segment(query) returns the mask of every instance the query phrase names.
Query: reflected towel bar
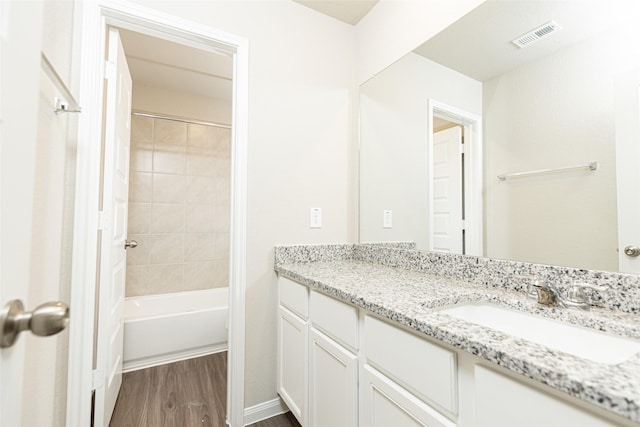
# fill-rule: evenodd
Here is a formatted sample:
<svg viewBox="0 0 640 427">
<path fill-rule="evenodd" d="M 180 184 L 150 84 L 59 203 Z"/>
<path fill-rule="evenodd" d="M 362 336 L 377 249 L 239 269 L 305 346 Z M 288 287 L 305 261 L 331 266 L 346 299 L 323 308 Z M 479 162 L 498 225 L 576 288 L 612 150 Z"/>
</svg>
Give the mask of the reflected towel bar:
<svg viewBox="0 0 640 427">
<path fill-rule="evenodd" d="M 41 66 L 44 71 L 51 81 L 62 95 L 64 100 L 57 98 L 54 99 L 54 112 L 57 113 L 63 112 L 70 113 L 80 113 L 81 109 L 77 102 L 46 56 L 42 52 L 41 57 Z"/>
<path fill-rule="evenodd" d="M 597 169 L 598 165 L 596 161 L 594 161 L 587 164 L 571 166 L 566 167 L 549 169 L 545 169 L 523 172 L 506 174 L 498 175 L 498 179 L 504 181 L 508 178 L 522 177 L 545 174 L 547 173 L 566 172 L 587 169 L 591 171 L 595 171 Z"/>
</svg>

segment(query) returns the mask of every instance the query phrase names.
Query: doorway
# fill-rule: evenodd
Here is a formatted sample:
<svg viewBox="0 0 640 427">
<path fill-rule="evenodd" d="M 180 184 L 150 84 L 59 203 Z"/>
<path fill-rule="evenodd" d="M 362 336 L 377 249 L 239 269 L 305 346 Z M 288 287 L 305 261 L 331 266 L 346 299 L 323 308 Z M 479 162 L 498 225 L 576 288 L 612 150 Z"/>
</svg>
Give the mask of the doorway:
<svg viewBox="0 0 640 427">
<path fill-rule="evenodd" d="M 230 197 L 230 170 L 233 60 L 231 56 L 202 50 L 130 30 L 110 27 L 108 42 L 107 76 L 104 155 L 101 211 L 105 224 L 101 233 L 99 297 L 97 307 L 97 346 L 94 369 L 104 378 L 103 387 L 95 387 L 94 426 L 108 425 L 122 382 L 122 373 L 223 351 L 227 348 Z M 119 87 L 128 80 L 125 90 Z"/>
<path fill-rule="evenodd" d="M 99 131 L 102 127 L 102 108 L 103 88 L 95 82 L 101 82 L 104 66 L 104 41 L 108 26 L 149 35 L 193 48 L 230 56 L 233 62 L 231 140 L 230 164 L 231 169 L 229 205 L 231 209 L 229 231 L 229 349 L 227 422 L 233 426 L 243 425 L 244 394 L 244 324 L 246 189 L 247 100 L 247 41 L 241 38 L 152 10 L 137 6 L 104 1 L 87 5 L 84 14 L 83 54 L 84 62 L 82 72 L 84 83 L 81 92 L 85 105 L 89 105 L 79 125 L 80 138 L 91 142 L 82 154 L 88 167 L 81 172 L 84 184 L 80 195 L 86 210 L 85 235 L 90 236 L 92 229 L 98 229 L 98 220 L 92 220 L 91 206 L 97 206 L 96 184 L 101 179 L 95 168 L 100 158 Z M 78 318 L 84 318 L 71 333 L 70 363 L 83 368 L 70 374 L 68 418 L 69 425 L 84 425 L 89 417 L 91 390 L 101 386 L 93 383 L 92 356 L 85 344 L 93 341 L 93 328 L 81 326 L 94 323 L 95 293 L 79 283 L 95 283 L 96 260 L 91 258 L 95 253 L 96 236 L 81 243 L 87 249 L 80 257 L 81 269 L 77 273 L 77 284 L 72 291 L 72 309 Z"/>
<path fill-rule="evenodd" d="M 428 161 L 429 166 L 428 183 L 430 198 L 428 205 L 429 237 L 429 250 L 478 256 L 482 256 L 483 241 L 482 166 L 482 126 L 480 117 L 459 109 L 434 100 L 428 100 Z"/>
</svg>

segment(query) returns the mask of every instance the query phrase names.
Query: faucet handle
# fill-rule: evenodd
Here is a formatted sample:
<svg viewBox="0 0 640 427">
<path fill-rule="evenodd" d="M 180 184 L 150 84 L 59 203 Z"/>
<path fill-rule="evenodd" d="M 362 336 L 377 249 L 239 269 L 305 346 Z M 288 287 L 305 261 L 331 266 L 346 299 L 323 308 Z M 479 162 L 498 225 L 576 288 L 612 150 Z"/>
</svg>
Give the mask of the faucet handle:
<svg viewBox="0 0 640 427">
<path fill-rule="evenodd" d="M 539 281 L 539 277 L 536 275 L 514 275 L 513 277 L 524 281 L 525 279 L 527 282 L 527 286 L 526 291 L 529 298 L 537 299 L 538 294 L 537 290 L 541 285 Z"/>
<path fill-rule="evenodd" d="M 566 299 L 571 302 L 578 303 L 586 303 L 590 304 L 592 298 L 594 294 L 601 292 L 605 292 L 608 288 L 604 286 L 598 286 L 583 282 L 579 282 L 575 281 L 566 291 Z"/>
</svg>

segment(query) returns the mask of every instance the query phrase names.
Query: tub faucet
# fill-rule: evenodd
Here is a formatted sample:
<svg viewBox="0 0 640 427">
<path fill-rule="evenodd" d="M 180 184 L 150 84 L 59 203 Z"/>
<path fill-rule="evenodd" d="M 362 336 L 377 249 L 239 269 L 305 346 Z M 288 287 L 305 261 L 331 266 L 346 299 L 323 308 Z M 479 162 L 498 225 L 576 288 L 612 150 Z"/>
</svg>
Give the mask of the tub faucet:
<svg viewBox="0 0 640 427">
<path fill-rule="evenodd" d="M 603 292 L 608 288 L 601 286 L 597 286 L 586 283 L 578 282 L 574 282 L 563 294 L 555 285 L 547 283 L 542 283 L 536 279 L 530 286 L 535 288 L 537 295 L 537 302 L 542 305 L 553 307 L 559 306 L 566 308 L 576 308 L 582 310 L 589 310 L 591 303 L 591 298 L 595 292 Z"/>
</svg>

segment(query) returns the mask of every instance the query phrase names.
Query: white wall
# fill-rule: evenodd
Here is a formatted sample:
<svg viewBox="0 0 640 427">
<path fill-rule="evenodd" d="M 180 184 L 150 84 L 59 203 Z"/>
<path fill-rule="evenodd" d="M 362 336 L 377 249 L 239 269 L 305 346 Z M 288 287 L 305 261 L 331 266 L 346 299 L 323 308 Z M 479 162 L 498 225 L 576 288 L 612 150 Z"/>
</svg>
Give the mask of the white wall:
<svg viewBox="0 0 640 427">
<path fill-rule="evenodd" d="M 360 160 L 360 242 L 395 241 L 415 241 L 418 248 L 428 249 L 428 224 L 427 209 L 429 197 L 427 184 L 428 180 L 427 147 L 429 130 L 428 125 L 428 100 L 432 99 L 480 116 L 482 109 L 482 84 L 477 81 L 411 52 L 360 87 L 360 135 L 361 139 Z M 393 210 L 393 228 L 384 230 L 382 220 L 385 209 Z"/>
<path fill-rule="evenodd" d="M 484 88 L 486 167 L 486 255 L 491 257 L 617 271 L 617 238 L 615 140 L 613 77 L 635 59 L 617 47 L 625 45 L 611 35 L 606 37 L 600 35 L 597 39 L 585 42 L 559 53 L 522 67 L 486 82 Z M 598 171 L 556 174 L 502 182 L 495 178 L 497 174 L 584 164 L 590 161 L 598 161 Z"/>
<path fill-rule="evenodd" d="M 356 235 L 355 228 L 351 227 L 355 203 L 351 178 L 353 154 L 354 92 L 355 48 L 354 27 L 344 24 L 290 1 L 223 1 L 211 2 L 189 1 L 143 2 L 143 5 L 248 38 L 250 44 L 249 81 L 248 214 L 246 376 L 245 402 L 247 407 L 276 398 L 276 276 L 273 270 L 273 248 L 275 244 L 353 242 Z M 309 229 L 309 207 L 323 207 L 323 229 Z"/>
<path fill-rule="evenodd" d="M 445 2 L 441 0 L 382 0 L 356 25 L 357 49 L 357 81 L 360 85 L 405 55 L 485 1 L 486 0 L 449 0 Z"/>
<path fill-rule="evenodd" d="M 177 91 L 140 84 L 133 84 L 132 109 L 136 111 L 150 112 L 162 115 L 167 115 L 176 117 L 180 117 L 229 125 L 231 124 L 231 115 L 232 111 L 230 102 L 189 93 Z"/>
</svg>

